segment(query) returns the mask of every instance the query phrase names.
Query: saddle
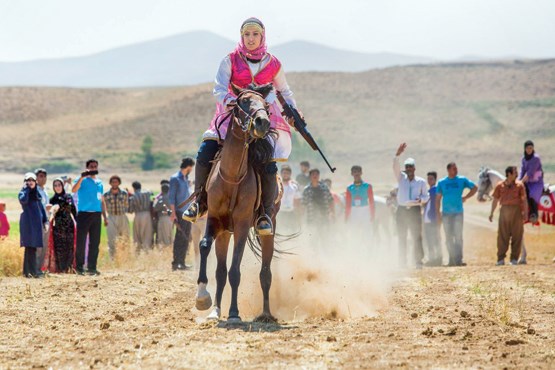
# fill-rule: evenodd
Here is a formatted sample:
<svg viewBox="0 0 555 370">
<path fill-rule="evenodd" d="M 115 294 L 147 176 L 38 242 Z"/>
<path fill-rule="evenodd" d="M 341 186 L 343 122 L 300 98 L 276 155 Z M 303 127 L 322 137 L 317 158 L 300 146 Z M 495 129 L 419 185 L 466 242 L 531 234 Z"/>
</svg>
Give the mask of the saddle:
<svg viewBox="0 0 555 370">
<path fill-rule="evenodd" d="M 262 202 L 261 174 L 254 169 L 257 187 L 256 199 L 253 212 L 255 216 L 253 219 L 253 227 L 255 227 L 256 220 L 264 215 Z M 278 204 L 282 199 L 284 192 L 283 182 L 280 176 L 276 173 L 276 177 L 278 189 L 274 204 Z M 211 162 L 212 166 L 208 176 L 208 182 L 212 178 L 217 167 L 217 163 L 221 160 L 221 154 L 222 146 L 216 154 L 214 158 Z M 207 190 L 204 188 L 196 195 L 201 209 L 207 209 Z M 238 184 L 234 188 L 233 194 L 230 200 L 228 207 L 229 211 L 231 214 L 237 203 Z"/>
</svg>

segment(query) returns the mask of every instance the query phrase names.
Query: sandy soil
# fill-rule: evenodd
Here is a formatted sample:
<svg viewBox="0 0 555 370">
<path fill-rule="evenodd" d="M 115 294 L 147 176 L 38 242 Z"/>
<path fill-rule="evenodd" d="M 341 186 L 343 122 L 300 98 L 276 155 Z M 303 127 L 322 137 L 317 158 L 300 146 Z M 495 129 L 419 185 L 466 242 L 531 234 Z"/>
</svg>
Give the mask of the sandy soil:
<svg viewBox="0 0 555 370">
<path fill-rule="evenodd" d="M 339 305 L 365 294 L 356 290 L 347 298 L 332 287 L 313 298 L 315 310 L 301 318 L 290 318 L 278 307 L 296 307 L 296 302 L 286 301 L 310 291 L 318 279 L 314 274 L 296 274 L 295 283 L 285 286 L 287 279 L 277 279 L 275 290 L 282 299 L 275 299 L 273 304 L 281 319 L 278 325 L 251 323 L 261 302 L 249 291 L 256 288 L 257 273 L 244 273 L 240 306 L 245 322 L 241 325 L 204 321 L 201 314 L 193 308 L 196 276 L 194 272 L 177 273 L 169 271 L 167 264 L 157 261 L 153 268 L 135 267 L 127 271 L 107 269 L 101 277 L 55 276 L 46 279 L 2 278 L 0 284 L 0 368 L 323 368 L 555 368 L 555 264 L 530 252 L 530 265 L 493 267 L 490 259 L 493 249 L 485 251 L 481 242 L 491 243 L 495 234 L 488 230 L 469 239 L 466 248 L 469 266 L 454 268 L 427 268 L 422 271 L 398 272 L 391 276 L 391 283 L 384 295 L 374 294 L 368 304 L 368 315 L 330 310 L 334 303 Z M 296 290 L 294 295 L 282 295 L 285 289 Z M 321 307 L 322 301 L 333 304 Z M 224 302 L 223 313 L 229 306 Z"/>
</svg>

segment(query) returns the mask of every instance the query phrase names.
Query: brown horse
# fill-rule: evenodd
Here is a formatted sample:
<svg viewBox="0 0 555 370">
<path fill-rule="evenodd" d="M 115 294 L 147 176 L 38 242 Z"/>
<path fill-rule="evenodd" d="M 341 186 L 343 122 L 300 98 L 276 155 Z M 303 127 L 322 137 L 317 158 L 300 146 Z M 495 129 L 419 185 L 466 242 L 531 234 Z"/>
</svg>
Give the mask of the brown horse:
<svg viewBox="0 0 555 370">
<path fill-rule="evenodd" d="M 246 243 L 249 238 L 250 229 L 254 225 L 257 214 L 258 182 L 254 168 L 263 166 L 272 159 L 273 149 L 266 137 L 272 133 L 265 97 L 273 90 L 271 84 L 257 87 L 251 85 L 248 89 L 233 89 L 238 98 L 231 112 L 231 119 L 219 161 L 215 164 L 207 184 L 208 202 L 208 214 L 205 234 L 199 246 L 201 257 L 196 300 L 196 307 L 200 310 L 208 310 L 213 303 L 210 294 L 206 289 L 208 279 L 206 274 L 207 260 L 212 244 L 215 238 L 217 263 L 216 276 L 217 285 L 215 306 L 208 319 L 220 319 L 222 294 L 228 277 L 227 260 L 228 247 L 232 233 L 234 237 L 233 259 L 229 271 L 229 280 L 232 290 L 232 295 L 228 318 L 229 322 L 240 322 L 237 298 L 241 276 L 240 267 Z M 270 266 L 274 251 L 274 235 L 256 237 L 259 244 L 262 263 L 260 278 L 263 295 L 263 312 L 254 320 L 273 323 L 277 320 L 270 314 L 269 293 L 272 278 Z M 272 219 L 275 231 L 275 216 L 279 207 L 278 203 Z"/>
</svg>

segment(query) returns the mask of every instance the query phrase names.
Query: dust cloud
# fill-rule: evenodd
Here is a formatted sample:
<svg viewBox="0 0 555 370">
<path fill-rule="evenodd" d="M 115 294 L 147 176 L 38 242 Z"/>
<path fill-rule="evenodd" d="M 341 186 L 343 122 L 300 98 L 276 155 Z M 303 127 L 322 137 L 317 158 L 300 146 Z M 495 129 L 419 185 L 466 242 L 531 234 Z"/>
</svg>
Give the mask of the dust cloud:
<svg viewBox="0 0 555 370">
<path fill-rule="evenodd" d="M 289 253 L 275 255 L 272 265 L 273 280 L 270 295 L 271 313 L 280 320 L 293 321 L 315 317 L 336 318 L 354 318 L 375 315 L 378 309 L 383 308 L 387 305 L 386 296 L 392 285 L 403 274 L 397 268 L 397 249 L 393 239 L 381 230 L 380 235 L 369 227 L 364 229 L 347 227 L 341 220 L 335 224 L 322 230 L 304 229 L 299 237 L 276 244 L 276 248 Z M 241 284 L 239 288 L 239 310 L 243 320 L 250 320 L 262 312 L 262 293 L 259 281 L 260 263 L 246 247 L 242 265 Z M 216 289 L 214 275 L 216 262 L 213 249 L 209 258 L 208 271 L 209 280 L 208 289 L 213 297 Z M 230 295 L 230 287 L 227 283 L 222 303 L 222 315 L 224 319 L 229 309 Z M 228 269 L 231 262 L 233 240 L 232 238 L 228 255 Z M 204 317 L 205 312 L 199 312 L 199 316 Z"/>
</svg>

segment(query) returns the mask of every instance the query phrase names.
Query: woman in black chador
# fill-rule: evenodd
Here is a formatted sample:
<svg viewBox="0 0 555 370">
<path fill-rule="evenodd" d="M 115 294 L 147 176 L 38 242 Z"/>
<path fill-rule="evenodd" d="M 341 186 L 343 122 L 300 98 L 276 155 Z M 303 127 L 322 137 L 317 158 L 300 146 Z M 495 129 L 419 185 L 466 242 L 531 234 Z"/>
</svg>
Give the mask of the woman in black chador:
<svg viewBox="0 0 555 370">
<path fill-rule="evenodd" d="M 64 273 L 72 271 L 74 263 L 75 235 L 75 226 L 76 208 L 73 200 L 71 196 L 65 192 L 62 178 L 56 178 L 53 183 L 54 195 L 50 200 L 52 215 L 52 229 L 50 245 L 49 247 L 48 270 L 50 272 Z"/>
</svg>

